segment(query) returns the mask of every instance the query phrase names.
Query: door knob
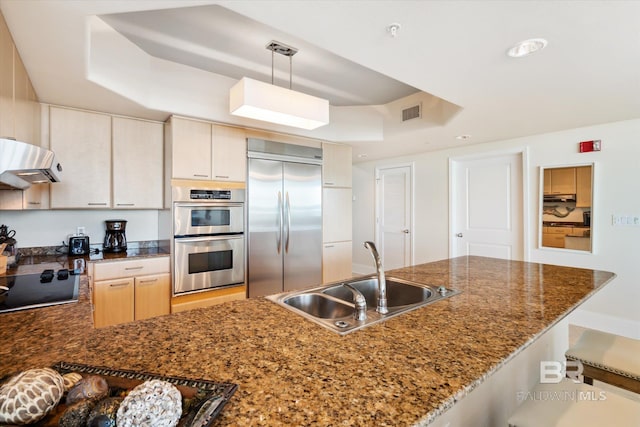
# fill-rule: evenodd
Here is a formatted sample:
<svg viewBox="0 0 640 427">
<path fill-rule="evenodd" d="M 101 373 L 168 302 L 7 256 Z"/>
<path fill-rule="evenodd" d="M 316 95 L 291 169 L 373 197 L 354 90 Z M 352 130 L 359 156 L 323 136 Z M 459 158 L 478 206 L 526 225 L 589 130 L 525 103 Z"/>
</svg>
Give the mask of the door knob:
<svg viewBox="0 0 640 427">
<path fill-rule="evenodd" d="M 457 232 L 456 237 L 462 238 L 463 236 L 463 234 L 462 233 L 458 233 Z"/>
<path fill-rule="evenodd" d="M 401 231 L 404 232 L 402 233 L 409 234 L 410 230 L 409 232 L 409 229 L 405 229 Z"/>
</svg>

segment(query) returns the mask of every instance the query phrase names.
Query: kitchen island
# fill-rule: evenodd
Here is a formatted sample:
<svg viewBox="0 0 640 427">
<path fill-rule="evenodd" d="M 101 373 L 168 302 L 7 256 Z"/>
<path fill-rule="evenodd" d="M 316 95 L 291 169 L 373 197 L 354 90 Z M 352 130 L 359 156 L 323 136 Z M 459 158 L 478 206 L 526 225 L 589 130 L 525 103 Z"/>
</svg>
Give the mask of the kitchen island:
<svg viewBox="0 0 640 427">
<path fill-rule="evenodd" d="M 219 426 L 267 425 L 271 426 L 290 425 L 426 425 L 438 420 L 439 416 L 471 393 L 531 346 L 575 308 L 616 275 L 606 272 L 478 257 L 461 257 L 386 272 L 390 276 L 460 290 L 461 294 L 344 336 L 333 333 L 263 298 L 254 298 L 101 329 L 93 329 L 86 279 L 82 281 L 80 300 L 76 303 L 1 315 L 0 376 L 32 367 L 50 366 L 59 361 L 64 361 L 238 384 L 239 388 L 216 422 Z M 497 388 L 497 399 L 511 399 L 515 396 L 502 396 Z"/>
</svg>

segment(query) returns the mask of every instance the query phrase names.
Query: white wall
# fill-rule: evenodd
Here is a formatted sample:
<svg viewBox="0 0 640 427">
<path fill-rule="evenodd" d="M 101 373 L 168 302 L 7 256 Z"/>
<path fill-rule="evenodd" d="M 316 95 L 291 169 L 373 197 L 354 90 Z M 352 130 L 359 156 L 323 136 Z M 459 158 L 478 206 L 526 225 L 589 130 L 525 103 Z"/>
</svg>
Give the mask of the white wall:
<svg viewBox="0 0 640 427">
<path fill-rule="evenodd" d="M 105 234 L 105 220 L 116 219 L 127 219 L 126 235 L 128 241 L 156 240 L 158 236 L 158 210 L 48 210 L 46 211 L 0 211 L 0 223 L 5 224 L 16 231 L 17 248 L 45 246 L 58 246 L 67 241 L 67 235 L 75 234 L 77 226 L 84 226 L 92 244 L 102 244 Z"/>
<path fill-rule="evenodd" d="M 520 148 L 528 150 L 528 167 L 524 181 L 528 183 L 529 216 L 530 220 L 527 252 L 529 261 L 611 271 L 619 276 L 612 283 L 585 303 L 572 317 L 572 322 L 588 327 L 598 328 L 640 339 L 640 227 L 612 226 L 611 214 L 640 215 L 640 145 L 637 140 L 640 133 L 640 120 L 631 120 L 558 132 L 392 159 L 355 164 L 353 168 L 354 218 L 354 269 L 371 264 L 370 256 L 359 244 L 365 237 L 370 238 L 374 236 L 375 186 L 374 176 L 376 166 L 411 161 L 415 163 L 415 261 L 421 263 L 447 258 L 449 249 L 448 222 L 448 164 L 449 158 Z M 593 253 L 584 253 L 538 247 L 540 197 L 539 182 L 540 167 L 590 163 L 595 162 L 594 196 L 592 214 Z M 578 141 L 602 139 L 602 152 L 578 153 Z"/>
</svg>

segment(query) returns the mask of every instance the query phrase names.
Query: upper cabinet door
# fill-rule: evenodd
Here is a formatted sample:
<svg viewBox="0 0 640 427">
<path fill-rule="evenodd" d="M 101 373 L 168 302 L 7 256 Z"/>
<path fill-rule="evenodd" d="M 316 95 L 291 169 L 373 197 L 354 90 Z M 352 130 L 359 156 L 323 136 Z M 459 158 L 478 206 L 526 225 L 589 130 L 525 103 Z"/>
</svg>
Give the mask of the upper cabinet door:
<svg viewBox="0 0 640 427">
<path fill-rule="evenodd" d="M 113 117 L 113 208 L 162 209 L 163 183 L 163 124 L 159 123 L 118 117 Z"/>
<path fill-rule="evenodd" d="M 327 143 L 322 143 L 323 153 L 323 186 L 340 187 L 352 188 L 352 148 L 347 145 L 342 145 Z"/>
<path fill-rule="evenodd" d="M 212 170 L 211 156 L 212 124 L 194 120 L 190 120 L 172 116 L 171 120 L 172 166 L 172 177 L 180 179 L 211 180 L 211 168 Z"/>
<path fill-rule="evenodd" d="M 592 166 L 582 166 L 576 168 L 576 207 L 583 208 L 590 208 L 592 204 Z"/>
<path fill-rule="evenodd" d="M 56 107 L 51 106 L 50 111 L 50 147 L 54 152 L 63 169 L 63 174 L 60 182 L 51 185 L 51 208 L 109 208 L 111 204 L 111 117 L 107 115 Z"/>
<path fill-rule="evenodd" d="M 212 138 L 212 162 L 213 166 L 212 175 L 212 179 L 218 181 L 231 181 L 246 182 L 247 152 L 246 136 L 243 129 L 217 125 L 214 124 Z"/>
<path fill-rule="evenodd" d="M 557 168 L 551 169 L 551 194 L 576 194 L 576 167 L 570 167 L 568 168 Z"/>
<path fill-rule="evenodd" d="M 12 39 L 1 12 L 0 14 L 0 137 L 15 137 L 13 97 L 14 86 L 13 67 L 13 56 L 14 48 Z"/>
</svg>

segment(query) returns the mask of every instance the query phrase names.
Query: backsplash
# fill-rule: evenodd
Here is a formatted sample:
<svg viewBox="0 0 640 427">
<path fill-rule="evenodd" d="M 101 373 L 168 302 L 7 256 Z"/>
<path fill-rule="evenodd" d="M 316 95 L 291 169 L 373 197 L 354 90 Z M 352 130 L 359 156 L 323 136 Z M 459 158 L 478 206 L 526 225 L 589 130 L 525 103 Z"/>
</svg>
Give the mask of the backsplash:
<svg viewBox="0 0 640 427">
<path fill-rule="evenodd" d="M 582 223 L 584 221 L 583 214 L 586 211 L 588 212 L 591 211 L 591 208 L 575 208 L 575 203 L 549 202 L 543 204 L 543 208 L 556 207 L 556 209 L 559 212 L 563 214 L 567 212 L 567 208 L 571 209 L 571 208 L 575 208 L 573 211 L 571 211 L 566 217 L 560 217 L 552 214 L 546 214 L 543 212 L 543 218 L 542 218 L 543 222 L 571 222 L 571 223 Z"/>
</svg>

